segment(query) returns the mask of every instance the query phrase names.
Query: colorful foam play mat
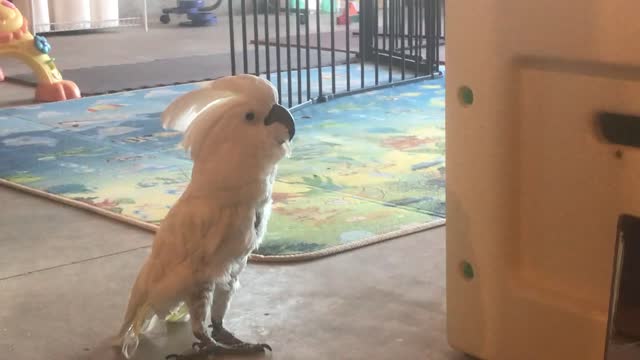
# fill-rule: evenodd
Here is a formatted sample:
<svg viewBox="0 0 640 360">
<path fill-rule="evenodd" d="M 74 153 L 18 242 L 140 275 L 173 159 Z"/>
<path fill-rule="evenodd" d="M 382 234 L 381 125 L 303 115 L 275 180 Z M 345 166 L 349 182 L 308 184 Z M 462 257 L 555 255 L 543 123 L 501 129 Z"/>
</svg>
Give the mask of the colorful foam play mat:
<svg viewBox="0 0 640 360">
<path fill-rule="evenodd" d="M 252 259 L 279 261 L 318 257 L 416 232 L 443 224 L 445 216 L 445 169 L 444 78 L 437 78 L 338 98 L 328 102 L 301 107 L 293 112 L 297 121 L 297 134 L 294 140 L 292 157 L 281 162 L 275 187 L 273 211 L 265 240 Z M 154 230 L 189 183 L 192 163 L 180 147 L 181 133 L 163 130 L 159 120 L 161 112 L 176 97 L 201 85 L 189 84 L 119 93 L 64 102 L 34 105 L 0 110 L 0 181 L 4 184 Z"/>
</svg>

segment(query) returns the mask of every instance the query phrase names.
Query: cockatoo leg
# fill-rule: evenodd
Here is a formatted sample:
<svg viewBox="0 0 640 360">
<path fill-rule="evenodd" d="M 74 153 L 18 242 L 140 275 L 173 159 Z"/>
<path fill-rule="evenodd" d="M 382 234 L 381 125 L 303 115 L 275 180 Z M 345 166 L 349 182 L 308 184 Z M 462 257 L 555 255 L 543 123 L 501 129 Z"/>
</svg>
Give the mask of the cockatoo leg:
<svg viewBox="0 0 640 360">
<path fill-rule="evenodd" d="M 199 341 L 192 344 L 192 348 L 198 352 L 186 355 L 182 355 L 172 354 L 167 356 L 166 359 L 193 359 L 200 358 L 205 354 L 211 354 L 216 352 L 219 347 L 207 333 L 206 328 L 206 318 L 209 305 L 210 307 L 213 288 L 213 284 L 204 284 L 198 287 L 186 301 L 190 316 L 193 335 Z"/>
<path fill-rule="evenodd" d="M 213 343 L 213 340 L 208 335 L 206 331 L 206 323 L 207 310 L 211 303 L 213 284 L 205 284 L 198 287 L 186 302 L 189 311 L 191 322 L 192 331 L 195 338 L 199 341 L 198 345 L 202 348 Z"/>
<path fill-rule="evenodd" d="M 231 351 L 237 353 L 253 353 L 262 352 L 266 349 L 271 351 L 271 347 L 267 344 L 253 343 L 248 343 L 241 340 L 236 337 L 223 326 L 223 319 L 228 309 L 233 296 L 238 286 L 238 277 L 246 265 L 246 259 L 240 263 L 235 265 L 230 274 L 230 280 L 225 282 L 217 282 L 214 289 L 212 306 L 211 311 L 211 323 L 210 327 L 212 328 L 211 336 L 216 343 L 223 345 L 227 348 L 224 353 Z"/>
</svg>

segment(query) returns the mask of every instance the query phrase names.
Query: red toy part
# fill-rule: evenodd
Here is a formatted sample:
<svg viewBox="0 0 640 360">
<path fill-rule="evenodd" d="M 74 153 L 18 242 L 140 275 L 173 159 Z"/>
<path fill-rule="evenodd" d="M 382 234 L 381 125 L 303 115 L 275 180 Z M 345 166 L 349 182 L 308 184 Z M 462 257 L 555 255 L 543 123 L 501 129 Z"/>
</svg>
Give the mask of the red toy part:
<svg viewBox="0 0 640 360">
<path fill-rule="evenodd" d="M 348 5 L 345 9 L 344 13 L 337 18 L 337 24 L 340 25 L 346 25 L 347 21 L 351 21 L 351 17 L 357 17 L 359 14 L 357 9 L 356 9 L 355 5 L 352 1 L 348 1 Z"/>
</svg>

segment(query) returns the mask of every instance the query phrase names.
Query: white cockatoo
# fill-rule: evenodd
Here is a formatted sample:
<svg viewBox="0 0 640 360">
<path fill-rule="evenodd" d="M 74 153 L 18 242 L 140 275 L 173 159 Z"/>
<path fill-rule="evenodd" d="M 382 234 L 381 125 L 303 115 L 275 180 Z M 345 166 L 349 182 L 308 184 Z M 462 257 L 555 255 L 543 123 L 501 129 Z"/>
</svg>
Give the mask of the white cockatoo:
<svg viewBox="0 0 640 360">
<path fill-rule="evenodd" d="M 132 288 L 123 324 L 117 338 L 118 345 L 126 358 L 130 358 L 137 348 L 139 336 L 148 326 L 152 319 L 167 319 L 169 314 L 184 313 L 183 320 L 190 319 L 192 331 L 197 341 L 198 352 L 189 356 L 226 352 L 256 352 L 271 348 L 265 344 L 252 344 L 241 341 L 223 327 L 223 319 L 238 283 L 238 276 L 245 267 L 250 253 L 258 247 L 265 233 L 271 209 L 271 195 L 278 162 L 290 154 L 290 143 L 296 131 L 292 114 L 278 103 L 278 93 L 270 82 L 252 75 L 238 75 L 221 78 L 179 97 L 166 108 L 162 115 L 164 129 L 172 129 L 184 132 L 183 145 L 193 160 L 192 176 L 189 185 L 161 223 L 153 241 L 152 250 L 142 267 Z M 207 314 L 211 314 L 211 337 L 206 329 Z M 187 355 L 170 355 L 175 358 L 186 359 Z"/>
</svg>

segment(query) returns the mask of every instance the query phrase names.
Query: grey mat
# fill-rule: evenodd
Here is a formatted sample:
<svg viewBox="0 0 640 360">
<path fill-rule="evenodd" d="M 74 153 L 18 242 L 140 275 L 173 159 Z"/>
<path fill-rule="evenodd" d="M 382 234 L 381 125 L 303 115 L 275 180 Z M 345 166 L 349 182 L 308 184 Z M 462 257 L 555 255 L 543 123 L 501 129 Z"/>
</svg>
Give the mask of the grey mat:
<svg viewBox="0 0 640 360">
<path fill-rule="evenodd" d="M 137 89 L 170 85 L 210 80 L 231 74 L 231 54 L 216 54 L 154 60 L 149 62 L 103 66 L 99 66 L 88 68 L 61 70 L 64 78 L 76 82 L 84 96 L 90 96 Z M 35 77 L 30 73 L 7 76 L 7 80 L 30 86 L 36 86 Z M 248 50 L 247 65 L 250 73 L 255 71 L 255 51 L 252 45 Z M 262 47 L 259 51 L 259 72 L 264 73 L 266 69 L 266 50 Z M 320 51 L 321 58 L 320 65 L 326 66 L 331 64 L 331 53 L 327 51 Z M 276 50 L 273 46 L 269 50 L 270 56 L 271 71 L 276 72 Z M 318 67 L 318 50 L 312 49 L 310 53 L 310 67 Z M 243 72 L 244 68 L 242 53 L 236 53 L 236 65 L 239 72 Z M 298 69 L 296 49 L 291 49 L 291 56 L 292 69 Z M 336 64 L 347 64 L 346 54 L 342 56 L 336 56 Z M 286 48 L 281 48 L 281 64 L 286 64 Z M 306 53 L 302 53 L 301 61 L 302 68 L 306 67 Z"/>
</svg>

